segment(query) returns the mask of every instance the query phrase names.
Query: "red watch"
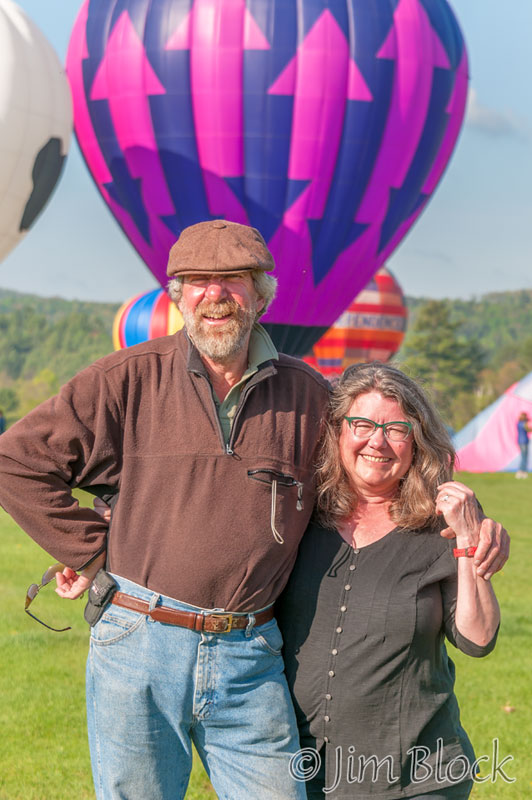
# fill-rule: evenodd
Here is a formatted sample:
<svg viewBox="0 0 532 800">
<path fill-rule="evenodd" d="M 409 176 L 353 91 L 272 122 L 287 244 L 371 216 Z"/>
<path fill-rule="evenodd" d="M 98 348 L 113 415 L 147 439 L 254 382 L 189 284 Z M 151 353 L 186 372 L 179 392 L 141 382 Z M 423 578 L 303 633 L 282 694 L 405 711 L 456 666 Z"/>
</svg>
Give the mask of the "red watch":
<svg viewBox="0 0 532 800">
<path fill-rule="evenodd" d="M 455 558 L 464 557 L 472 557 L 476 552 L 478 546 L 471 546 L 464 548 L 453 548 L 453 554 Z"/>
</svg>

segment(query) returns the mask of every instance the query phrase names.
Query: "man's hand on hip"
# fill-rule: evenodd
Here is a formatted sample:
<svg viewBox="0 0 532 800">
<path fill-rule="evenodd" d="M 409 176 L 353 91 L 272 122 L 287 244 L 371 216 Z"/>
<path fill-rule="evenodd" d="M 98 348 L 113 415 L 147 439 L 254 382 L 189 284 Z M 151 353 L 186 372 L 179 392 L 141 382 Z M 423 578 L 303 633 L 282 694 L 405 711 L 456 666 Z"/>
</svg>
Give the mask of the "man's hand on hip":
<svg viewBox="0 0 532 800">
<path fill-rule="evenodd" d="M 56 573 L 56 581 L 57 585 L 55 590 L 58 595 L 66 599 L 75 599 L 81 596 L 90 586 L 96 574 L 100 568 L 105 566 L 106 560 L 106 552 L 103 552 L 88 566 L 78 574 L 68 566 L 61 572 Z"/>
</svg>

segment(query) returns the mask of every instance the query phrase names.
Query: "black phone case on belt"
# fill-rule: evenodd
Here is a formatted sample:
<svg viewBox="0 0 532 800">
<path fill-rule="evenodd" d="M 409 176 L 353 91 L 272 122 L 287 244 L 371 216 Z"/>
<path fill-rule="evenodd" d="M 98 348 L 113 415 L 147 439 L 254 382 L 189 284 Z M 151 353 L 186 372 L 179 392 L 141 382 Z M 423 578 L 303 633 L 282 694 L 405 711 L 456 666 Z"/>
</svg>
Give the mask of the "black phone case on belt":
<svg viewBox="0 0 532 800">
<path fill-rule="evenodd" d="M 87 623 L 92 627 L 97 623 L 103 614 L 107 605 L 118 588 L 117 584 L 111 576 L 102 567 L 96 575 L 89 589 L 88 596 L 88 600 L 84 612 L 84 617 Z"/>
</svg>

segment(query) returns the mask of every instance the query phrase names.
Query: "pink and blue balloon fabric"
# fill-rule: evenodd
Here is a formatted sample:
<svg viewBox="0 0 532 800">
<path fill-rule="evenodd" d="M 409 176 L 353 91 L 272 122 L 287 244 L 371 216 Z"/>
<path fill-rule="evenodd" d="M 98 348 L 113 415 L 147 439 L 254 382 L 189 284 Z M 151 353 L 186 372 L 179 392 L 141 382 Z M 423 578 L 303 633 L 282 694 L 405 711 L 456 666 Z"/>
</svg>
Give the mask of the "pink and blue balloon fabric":
<svg viewBox="0 0 532 800">
<path fill-rule="evenodd" d="M 459 469 L 472 472 L 485 472 L 516 471 L 519 467 L 521 456 L 517 436 L 517 424 L 520 413 L 526 412 L 532 420 L 532 371 L 525 378 L 509 387 L 496 401 L 477 415 L 459 432 L 453 438 L 453 443 L 457 452 Z"/>
<path fill-rule="evenodd" d="M 207 219 L 224 218 L 258 227 L 276 259 L 279 292 L 264 321 L 279 348 L 301 355 L 327 330 L 395 249 L 426 206 L 451 156 L 464 116 L 468 81 L 467 48 L 447 0 L 92 0 L 84 0 L 73 30 L 66 63 L 74 101 L 76 134 L 90 172 L 120 227 L 163 287 L 168 251 L 185 226 Z"/>
</svg>

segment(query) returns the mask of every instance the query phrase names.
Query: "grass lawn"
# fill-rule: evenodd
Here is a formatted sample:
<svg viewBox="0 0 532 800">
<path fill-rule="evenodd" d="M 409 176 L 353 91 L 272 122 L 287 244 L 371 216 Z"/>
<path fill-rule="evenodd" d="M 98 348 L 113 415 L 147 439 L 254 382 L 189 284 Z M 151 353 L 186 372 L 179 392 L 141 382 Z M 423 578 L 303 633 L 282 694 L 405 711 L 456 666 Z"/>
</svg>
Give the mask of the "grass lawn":
<svg viewBox="0 0 532 800">
<path fill-rule="evenodd" d="M 52 586 L 43 590 L 34 604 L 36 613 L 55 626 L 73 625 L 68 633 L 53 633 L 38 625 L 23 612 L 25 590 L 52 562 L 0 509 L 0 565 L 3 605 L 0 626 L 0 725 L 3 732 L 0 748 L 0 800 L 94 800 L 86 739 L 84 700 L 84 672 L 89 632 L 82 615 L 84 601 L 68 603 L 55 596 Z M 503 621 L 498 646 L 493 654 L 482 660 L 470 659 L 448 647 L 457 667 L 457 690 L 462 711 L 462 722 L 472 739 L 477 754 L 491 757 L 481 768 L 481 775 L 490 779 L 474 788 L 474 800 L 522 799 L 532 796 L 532 732 L 530 721 L 532 706 L 532 591 L 529 577 L 532 570 L 532 479 L 517 482 L 511 474 L 458 476 L 475 490 L 487 513 L 503 522 L 512 535 L 512 555 L 510 563 L 493 581 L 502 607 Z M 215 796 L 200 764 L 196 763 L 186 800 L 212 800 Z M 516 781 L 512 784 L 491 780 L 493 741 L 499 741 L 499 760 L 510 754 L 514 759 L 503 767 Z"/>
<path fill-rule="evenodd" d="M 490 780 L 476 786 L 472 794 L 474 800 L 517 799 L 532 797 L 532 613 L 532 591 L 529 571 L 532 566 L 532 476 L 526 481 L 516 481 L 512 474 L 462 474 L 457 477 L 473 488 L 482 503 L 486 513 L 503 522 L 512 537 L 511 557 L 505 568 L 493 580 L 501 608 L 502 620 L 498 643 L 494 652 L 485 659 L 471 659 L 449 647 L 451 658 L 455 661 L 457 673 L 457 692 L 460 703 L 463 727 L 468 731 L 477 755 L 490 755 L 490 762 L 481 765 L 481 777 L 488 777 L 493 764 L 492 756 L 494 739 L 499 741 L 499 761 L 509 754 L 515 758 L 504 767 L 509 775 L 516 778 L 515 784 L 507 784 L 499 777 L 493 784 Z"/>
</svg>

